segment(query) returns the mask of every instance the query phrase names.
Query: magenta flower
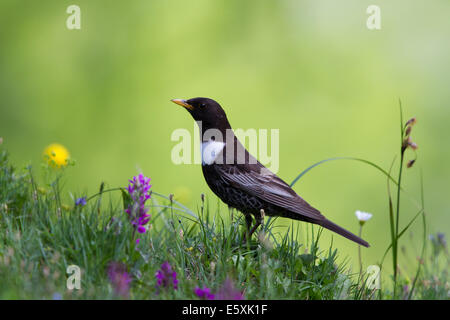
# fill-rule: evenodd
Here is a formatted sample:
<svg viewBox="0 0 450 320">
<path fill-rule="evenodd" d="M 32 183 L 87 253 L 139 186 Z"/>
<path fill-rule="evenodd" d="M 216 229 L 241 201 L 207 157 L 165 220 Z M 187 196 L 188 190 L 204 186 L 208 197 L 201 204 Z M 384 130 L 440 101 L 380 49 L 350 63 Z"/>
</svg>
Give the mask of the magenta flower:
<svg viewBox="0 0 450 320">
<path fill-rule="evenodd" d="M 139 176 L 135 177 L 131 180 L 129 180 L 130 183 L 127 189 L 131 199 L 131 203 L 125 211 L 128 215 L 131 223 L 139 233 L 145 233 L 147 230 L 145 226 L 149 221 L 151 216 L 147 213 L 149 209 L 145 208 L 145 203 L 151 196 L 150 190 L 151 186 L 149 183 L 151 179 L 140 174 Z"/>
<path fill-rule="evenodd" d="M 169 287 L 174 286 L 172 287 L 176 290 L 178 287 L 178 281 L 176 272 L 172 270 L 172 268 L 170 264 L 166 261 L 161 265 L 161 269 L 156 272 L 155 276 L 157 279 L 157 286 L 160 287 Z"/>
<path fill-rule="evenodd" d="M 242 300 L 245 298 L 244 297 L 243 293 L 236 289 L 231 279 L 227 277 L 221 288 L 220 288 L 215 297 L 216 300 Z"/>
<path fill-rule="evenodd" d="M 108 267 L 107 274 L 116 295 L 127 298 L 129 294 L 129 286 L 131 279 L 127 271 L 127 266 L 122 263 L 115 262 L 111 262 Z"/>
<path fill-rule="evenodd" d="M 212 294 L 210 288 L 205 287 L 202 289 L 198 287 L 196 287 L 194 291 L 195 294 L 201 299 L 210 300 L 214 300 L 215 296 L 216 295 Z"/>
</svg>

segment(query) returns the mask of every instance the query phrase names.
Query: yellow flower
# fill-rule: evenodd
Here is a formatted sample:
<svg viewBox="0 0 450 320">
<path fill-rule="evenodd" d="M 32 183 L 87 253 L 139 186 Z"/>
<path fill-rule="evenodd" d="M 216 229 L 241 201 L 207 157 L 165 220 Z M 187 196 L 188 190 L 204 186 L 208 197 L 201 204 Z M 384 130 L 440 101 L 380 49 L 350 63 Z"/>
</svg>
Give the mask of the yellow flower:
<svg viewBox="0 0 450 320">
<path fill-rule="evenodd" d="M 71 207 L 70 206 L 66 204 L 62 204 L 61 207 L 63 209 L 66 211 L 70 211 L 71 209 Z"/>
<path fill-rule="evenodd" d="M 45 195 L 47 194 L 47 190 L 45 188 L 39 187 L 38 186 L 37 190 L 40 194 Z"/>
<path fill-rule="evenodd" d="M 66 166 L 68 163 L 70 156 L 69 152 L 68 151 L 63 145 L 55 143 L 54 143 L 50 145 L 44 150 L 44 157 L 49 164 L 50 165 L 57 168 Z"/>
<path fill-rule="evenodd" d="M 183 204 L 185 204 L 191 201 L 191 190 L 188 188 L 184 186 L 177 186 L 174 191 L 174 199 L 179 202 Z"/>
</svg>

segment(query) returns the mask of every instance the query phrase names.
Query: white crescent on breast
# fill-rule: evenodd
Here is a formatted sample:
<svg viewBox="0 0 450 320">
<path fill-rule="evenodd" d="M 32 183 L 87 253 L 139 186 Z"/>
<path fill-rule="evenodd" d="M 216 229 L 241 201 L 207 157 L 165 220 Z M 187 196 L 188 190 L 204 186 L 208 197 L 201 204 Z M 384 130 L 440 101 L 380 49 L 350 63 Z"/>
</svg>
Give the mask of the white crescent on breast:
<svg viewBox="0 0 450 320">
<path fill-rule="evenodd" d="M 204 164 L 211 165 L 216 159 L 223 149 L 226 143 L 222 142 L 218 142 L 211 140 L 210 141 L 202 143 L 201 151 L 202 157 L 202 164 Z"/>
</svg>

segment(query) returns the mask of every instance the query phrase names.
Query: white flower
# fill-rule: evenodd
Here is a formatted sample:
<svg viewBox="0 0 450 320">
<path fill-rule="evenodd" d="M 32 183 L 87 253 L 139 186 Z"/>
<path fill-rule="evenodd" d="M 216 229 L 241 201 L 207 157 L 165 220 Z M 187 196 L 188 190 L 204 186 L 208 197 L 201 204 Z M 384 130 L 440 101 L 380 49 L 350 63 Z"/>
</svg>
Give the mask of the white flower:
<svg viewBox="0 0 450 320">
<path fill-rule="evenodd" d="M 355 213 L 355 214 L 361 225 L 362 225 L 368 220 L 372 218 L 372 214 L 370 213 L 365 212 L 357 210 Z"/>
</svg>

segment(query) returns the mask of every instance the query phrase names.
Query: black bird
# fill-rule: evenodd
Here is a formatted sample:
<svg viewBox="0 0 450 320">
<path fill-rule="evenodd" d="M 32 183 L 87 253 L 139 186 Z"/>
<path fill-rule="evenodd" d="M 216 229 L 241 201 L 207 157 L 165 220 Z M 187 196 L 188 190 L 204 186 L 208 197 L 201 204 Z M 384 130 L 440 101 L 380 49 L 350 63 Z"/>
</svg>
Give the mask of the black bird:
<svg viewBox="0 0 450 320">
<path fill-rule="evenodd" d="M 262 222 L 263 216 L 262 209 L 267 216 L 279 216 L 316 224 L 335 232 L 363 246 L 370 247 L 367 242 L 332 222 L 305 201 L 286 183 L 255 159 L 238 140 L 233 132 L 222 107 L 214 100 L 207 98 L 194 98 L 189 100 L 177 99 L 170 100 L 173 102 L 184 107 L 199 125 L 201 133 L 202 145 L 202 171 L 207 184 L 218 197 L 229 206 L 242 212 L 245 216 L 250 237 Z M 252 215 L 255 215 L 255 223 L 252 228 Z"/>
</svg>

